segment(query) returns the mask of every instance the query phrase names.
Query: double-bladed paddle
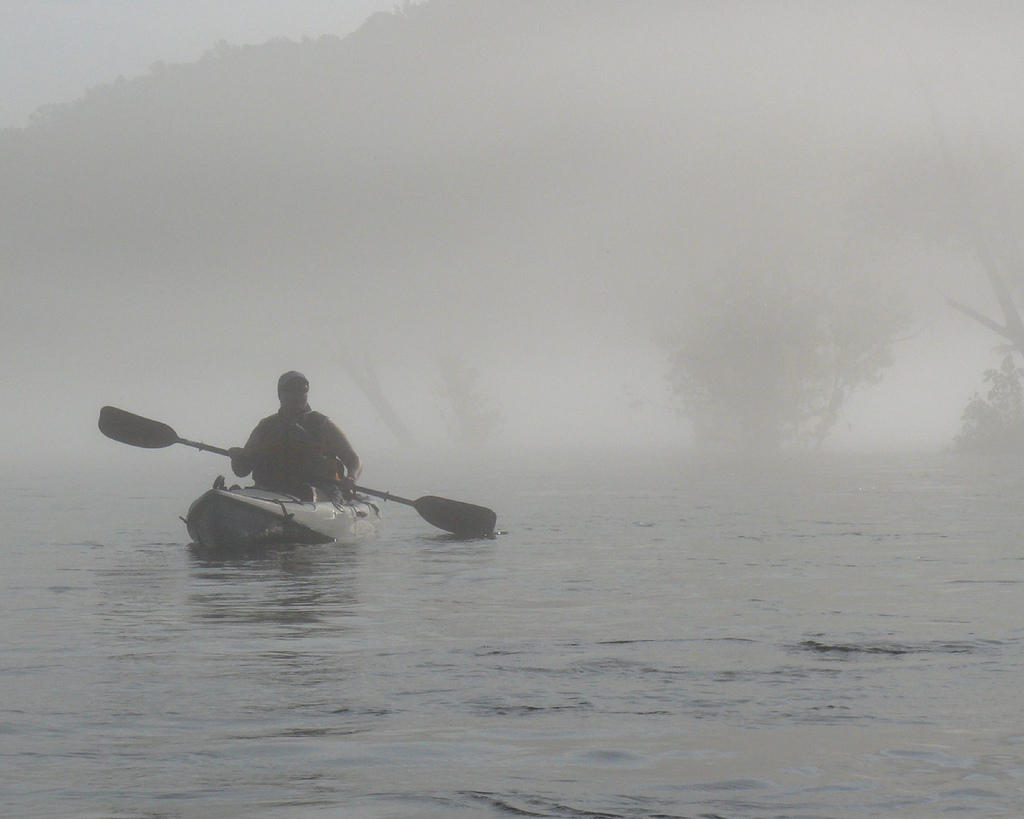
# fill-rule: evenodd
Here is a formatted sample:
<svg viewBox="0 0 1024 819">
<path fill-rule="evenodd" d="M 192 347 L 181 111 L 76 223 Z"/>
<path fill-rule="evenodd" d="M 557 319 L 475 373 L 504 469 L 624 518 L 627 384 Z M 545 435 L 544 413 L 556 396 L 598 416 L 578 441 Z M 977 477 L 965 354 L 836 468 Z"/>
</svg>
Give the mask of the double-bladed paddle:
<svg viewBox="0 0 1024 819">
<path fill-rule="evenodd" d="M 413 507 L 423 519 L 434 526 L 462 537 L 479 537 L 493 534 L 496 523 L 496 514 L 489 508 L 435 496 L 423 496 L 413 501 L 393 494 L 356 485 L 354 489 L 365 494 Z M 169 425 L 110 406 L 104 406 L 100 411 L 98 427 L 105 436 L 121 443 L 143 448 L 164 448 L 176 444 L 182 444 L 196 449 L 230 457 L 229 450 L 181 438 Z"/>
</svg>

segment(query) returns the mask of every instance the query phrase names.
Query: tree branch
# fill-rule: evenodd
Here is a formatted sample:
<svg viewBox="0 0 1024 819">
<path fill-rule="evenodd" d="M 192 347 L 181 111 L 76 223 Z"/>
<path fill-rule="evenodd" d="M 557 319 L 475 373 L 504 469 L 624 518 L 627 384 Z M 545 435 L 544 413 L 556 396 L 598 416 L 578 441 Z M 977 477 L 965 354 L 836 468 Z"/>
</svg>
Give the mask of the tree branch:
<svg viewBox="0 0 1024 819">
<path fill-rule="evenodd" d="M 1024 350 L 1024 334 L 1014 336 L 1010 328 L 1002 326 L 991 319 L 970 307 L 947 297 L 947 302 L 950 306 L 966 315 L 1005 338 L 1012 342 L 1014 346 Z"/>
</svg>

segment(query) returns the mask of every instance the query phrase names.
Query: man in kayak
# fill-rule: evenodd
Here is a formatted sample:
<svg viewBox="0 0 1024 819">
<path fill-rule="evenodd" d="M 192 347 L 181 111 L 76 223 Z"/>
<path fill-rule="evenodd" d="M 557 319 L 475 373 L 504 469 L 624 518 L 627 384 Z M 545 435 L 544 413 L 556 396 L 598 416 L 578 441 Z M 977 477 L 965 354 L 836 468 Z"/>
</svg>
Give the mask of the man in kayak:
<svg viewBox="0 0 1024 819">
<path fill-rule="evenodd" d="M 336 500 L 341 494 L 341 488 L 352 486 L 362 470 L 362 463 L 344 433 L 326 416 L 311 409 L 308 403 L 309 382 L 301 372 L 289 371 L 278 380 L 279 412 L 261 420 L 253 431 L 244 447 L 236 447 L 229 450 L 233 472 L 240 478 L 253 473 L 254 484 L 263 488 L 289 493 L 305 499 L 316 500 L 318 496 Z"/>
</svg>

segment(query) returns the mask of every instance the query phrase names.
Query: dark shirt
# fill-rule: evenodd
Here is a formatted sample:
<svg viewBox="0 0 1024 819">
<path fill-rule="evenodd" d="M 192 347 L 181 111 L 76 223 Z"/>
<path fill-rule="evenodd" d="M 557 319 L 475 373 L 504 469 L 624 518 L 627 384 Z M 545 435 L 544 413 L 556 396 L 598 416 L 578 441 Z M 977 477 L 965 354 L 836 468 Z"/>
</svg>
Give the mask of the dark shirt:
<svg viewBox="0 0 1024 819">
<path fill-rule="evenodd" d="M 251 434 L 240 454 L 232 458 L 232 467 L 236 475 L 242 477 L 252 472 L 255 484 L 270 489 L 303 495 L 307 494 L 310 486 L 325 488 L 336 487 L 338 479 L 346 475 L 354 480 L 361 469 L 361 462 L 342 431 L 323 414 L 310 409 L 308 405 L 297 414 L 280 411 L 261 420 Z"/>
</svg>

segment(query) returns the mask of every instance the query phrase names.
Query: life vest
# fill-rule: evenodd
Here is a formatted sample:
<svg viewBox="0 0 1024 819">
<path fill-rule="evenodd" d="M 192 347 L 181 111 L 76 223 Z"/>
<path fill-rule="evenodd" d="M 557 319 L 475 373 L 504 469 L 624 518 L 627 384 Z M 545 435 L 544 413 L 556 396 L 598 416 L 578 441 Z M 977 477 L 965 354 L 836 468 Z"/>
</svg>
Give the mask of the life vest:
<svg viewBox="0 0 1024 819">
<path fill-rule="evenodd" d="M 258 485 L 282 490 L 302 485 L 309 485 L 337 480 L 337 459 L 328 455 L 325 448 L 324 431 L 328 417 L 311 409 L 295 417 L 283 416 L 279 413 L 263 419 L 257 427 L 260 450 L 253 473 L 254 482 Z"/>
</svg>

